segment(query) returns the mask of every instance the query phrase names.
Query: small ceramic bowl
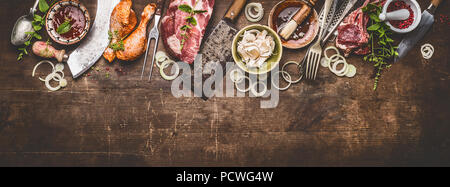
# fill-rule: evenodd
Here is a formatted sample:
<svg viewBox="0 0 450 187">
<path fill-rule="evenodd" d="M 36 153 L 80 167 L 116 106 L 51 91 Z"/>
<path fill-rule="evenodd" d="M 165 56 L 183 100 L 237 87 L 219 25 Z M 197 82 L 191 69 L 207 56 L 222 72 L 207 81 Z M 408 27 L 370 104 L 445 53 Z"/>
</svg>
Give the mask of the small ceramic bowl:
<svg viewBox="0 0 450 187">
<path fill-rule="evenodd" d="M 46 17 L 46 29 L 48 33 L 52 40 L 60 44 L 65 45 L 71 45 L 75 44 L 79 42 L 86 36 L 89 31 L 91 21 L 89 13 L 86 7 L 81 3 L 76 0 L 62 0 L 52 6 L 49 10 Z M 77 26 L 76 33 L 71 37 L 64 36 L 64 34 L 60 34 L 56 31 L 58 29 L 54 22 L 58 19 L 58 12 L 60 12 L 65 8 L 70 7 L 68 6 L 73 6 L 70 14 L 74 14 L 73 11 L 78 14 L 84 15 L 84 27 Z M 70 28 L 73 29 L 75 28 Z M 68 31 L 71 32 L 73 31 Z"/>
<path fill-rule="evenodd" d="M 417 28 L 421 20 L 422 15 L 421 14 L 421 9 L 419 4 L 414 0 L 400 0 L 403 1 L 408 5 L 410 6 L 414 13 L 414 20 L 413 22 L 408 28 L 404 29 L 400 29 L 395 27 L 389 23 L 389 21 L 384 22 L 389 26 L 391 30 L 397 33 L 407 33 L 412 31 Z M 383 12 L 386 13 L 389 6 L 392 2 L 397 1 L 398 0 L 387 0 L 383 7 Z"/>
<path fill-rule="evenodd" d="M 279 63 L 283 54 L 283 48 L 281 44 L 281 40 L 280 38 L 275 31 L 268 27 L 263 25 L 256 24 L 254 25 L 250 25 L 244 28 L 237 33 L 233 41 L 232 46 L 232 55 L 235 62 L 241 69 L 248 73 L 258 75 L 267 73 L 274 69 Z M 251 29 L 255 29 L 260 31 L 267 30 L 269 35 L 273 37 L 275 41 L 275 48 L 272 56 L 266 61 L 265 65 L 261 68 L 248 68 L 242 60 L 240 56 L 237 51 L 237 48 L 238 42 L 242 40 L 242 36 L 244 32 L 248 30 L 253 30 Z"/>
<path fill-rule="evenodd" d="M 310 23 L 309 29 L 306 33 L 305 36 L 297 40 L 287 40 L 289 41 L 282 40 L 282 45 L 287 48 L 292 49 L 299 49 L 308 46 L 315 38 L 318 35 L 319 31 L 318 14 L 315 9 L 314 11 L 313 9 L 312 15 L 308 18 L 307 18 Z M 303 1 L 291 0 L 285 0 L 287 1 L 282 1 L 275 5 L 271 11 L 269 15 L 268 22 L 269 27 L 276 31 L 278 31 L 278 29 L 276 24 L 277 18 L 282 11 L 286 9 L 286 8 L 307 6 Z"/>
</svg>

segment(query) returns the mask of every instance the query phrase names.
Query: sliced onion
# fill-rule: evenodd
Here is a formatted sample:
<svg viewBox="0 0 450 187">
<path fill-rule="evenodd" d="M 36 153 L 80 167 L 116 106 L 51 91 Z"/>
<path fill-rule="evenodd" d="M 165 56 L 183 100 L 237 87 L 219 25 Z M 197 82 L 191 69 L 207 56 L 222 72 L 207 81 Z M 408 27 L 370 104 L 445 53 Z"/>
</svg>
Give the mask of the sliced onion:
<svg viewBox="0 0 450 187">
<path fill-rule="evenodd" d="M 165 61 L 170 59 L 169 58 L 166 54 L 166 53 L 162 51 L 158 51 L 155 55 L 155 59 L 157 67 L 160 68 L 161 64 L 159 64 Z"/>
<path fill-rule="evenodd" d="M 330 62 L 329 68 L 332 72 L 338 76 L 344 76 L 346 71 L 347 71 L 348 65 L 346 62 L 347 61 L 341 60 L 337 60 L 339 61 L 334 62 L 332 66 Z M 343 64 L 344 66 L 341 70 L 337 70 L 337 65 L 339 64 Z"/>
<path fill-rule="evenodd" d="M 322 58 L 320 62 L 320 63 L 322 67 L 327 68 L 329 66 L 330 60 L 325 57 L 326 58 Z"/>
<path fill-rule="evenodd" d="M 63 88 L 67 86 L 68 84 L 67 80 L 63 78 L 59 81 L 60 84 L 59 85 Z"/>
<path fill-rule="evenodd" d="M 62 72 L 63 71 L 65 67 L 63 63 L 58 63 L 55 65 L 55 69 L 53 70 Z"/>
<path fill-rule="evenodd" d="M 175 61 L 167 60 L 168 61 L 164 61 L 161 65 L 160 69 L 160 73 L 163 79 L 170 81 L 176 79 L 178 77 L 180 70 L 179 66 L 178 65 Z M 173 75 L 169 76 L 165 74 L 164 69 L 168 67 L 169 67 L 170 63 L 171 65 L 172 63 L 175 68 L 175 73 Z"/>
<path fill-rule="evenodd" d="M 293 77 L 289 75 L 289 80 L 287 77 L 285 74 L 285 73 L 283 73 L 282 76 L 285 81 L 291 83 L 291 84 L 295 84 L 301 81 L 303 77 L 303 73 L 297 80 L 293 81 L 292 81 L 291 77 Z M 284 69 L 288 66 L 287 65 L 291 64 L 295 64 L 299 67 L 300 67 L 300 64 L 298 62 L 292 61 L 288 61 L 290 62 L 286 62 L 282 67 L 281 71 L 283 71 L 287 73 L 286 74 L 290 74 Z M 298 68 L 300 73 L 301 73 L 299 68 Z"/>
<path fill-rule="evenodd" d="M 348 71 L 345 75 L 345 76 L 350 78 L 355 76 L 356 74 L 357 69 L 356 68 L 355 66 L 350 64 L 348 68 Z"/>
<path fill-rule="evenodd" d="M 230 77 L 231 81 L 235 83 L 239 83 L 243 81 L 244 79 L 244 75 L 239 69 L 235 69 L 230 72 Z"/>
<path fill-rule="evenodd" d="M 56 77 L 57 78 L 60 80 L 63 78 L 58 74 L 53 72 L 53 73 L 50 74 L 46 77 L 45 82 L 46 87 L 51 91 L 56 91 L 60 89 L 61 89 L 61 84 L 57 85 L 59 86 L 53 87 L 50 85 L 50 81 Z"/>
<path fill-rule="evenodd" d="M 56 71 L 55 70 L 55 67 L 53 63 L 47 60 L 42 60 L 44 61 L 41 61 L 37 64 L 35 66 L 32 73 L 32 77 L 36 76 L 35 75 L 35 72 L 38 66 L 39 66 L 44 63 L 49 63 L 52 67 L 52 72 Z M 39 78 L 40 80 L 44 82 L 45 82 L 45 79 L 42 79 L 40 76 Z"/>
<path fill-rule="evenodd" d="M 240 89 L 238 85 L 240 83 L 235 82 L 235 86 L 238 91 L 244 93 L 248 92 L 251 88 L 250 87 L 250 86 L 246 89 Z M 250 85 L 250 79 L 246 76 L 245 77 L 245 74 L 243 78 L 248 80 Z M 243 82 L 242 80 L 241 82 Z"/>
<path fill-rule="evenodd" d="M 421 51 L 423 58 L 429 60 L 427 59 L 431 59 L 432 55 L 433 57 L 434 51 L 434 47 L 430 44 L 428 43 L 421 46 Z"/>
<path fill-rule="evenodd" d="M 53 73 L 61 73 L 61 77 L 64 78 L 64 76 L 65 76 L 63 71 L 56 70 L 56 67 L 55 70 Z M 54 77 L 53 80 L 55 81 L 59 81 L 61 80 L 56 77 Z"/>
<path fill-rule="evenodd" d="M 267 90 L 267 86 L 264 82 L 260 81 L 258 81 L 254 83 L 250 86 L 250 89 L 253 95 L 255 95 L 257 97 L 261 97 L 265 95 L 268 89 Z M 258 92 L 256 86 L 259 84 L 264 85 L 264 89 L 260 92 Z"/>
<path fill-rule="evenodd" d="M 249 3 L 245 8 L 245 15 L 248 21 L 253 22 L 259 22 L 264 16 L 264 10 L 261 3 Z M 252 9 L 256 11 L 257 12 L 256 16 L 254 13 L 253 15 Z"/>
<path fill-rule="evenodd" d="M 284 76 L 284 74 L 289 78 L 287 79 L 291 80 L 291 76 L 285 71 L 278 71 L 274 73 L 271 80 L 273 86 L 277 89 L 281 91 L 287 90 L 291 85 L 292 84 L 291 81 L 287 81 L 288 83 L 288 85 L 286 87 L 282 88 L 281 88 L 278 86 L 274 84 L 274 78 L 280 74 L 278 73 L 283 73 Z"/>
<path fill-rule="evenodd" d="M 327 51 L 332 50 L 334 50 L 335 51 L 337 55 L 341 55 L 340 54 L 339 50 L 335 47 L 334 46 L 330 46 L 326 48 L 325 47 L 324 53 L 323 51 L 325 59 L 330 60 L 330 58 L 327 54 Z M 332 56 L 334 56 L 333 54 Z"/>
</svg>

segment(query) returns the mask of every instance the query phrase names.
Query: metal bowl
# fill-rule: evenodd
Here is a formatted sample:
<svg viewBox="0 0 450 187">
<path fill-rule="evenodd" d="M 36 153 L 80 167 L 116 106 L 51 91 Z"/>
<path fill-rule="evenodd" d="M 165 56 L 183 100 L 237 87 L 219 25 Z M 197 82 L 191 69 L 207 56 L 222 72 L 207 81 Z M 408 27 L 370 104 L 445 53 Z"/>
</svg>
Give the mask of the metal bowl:
<svg viewBox="0 0 450 187">
<path fill-rule="evenodd" d="M 70 45 L 75 44 L 81 41 L 87 34 L 89 32 L 91 20 L 89 13 L 86 7 L 81 3 L 76 0 L 62 0 L 52 6 L 49 10 L 46 17 L 46 29 L 49 35 L 52 39 L 54 41 L 60 44 L 65 45 Z M 85 19 L 85 26 L 80 36 L 76 37 L 72 39 L 67 39 L 63 37 L 59 34 L 56 32 L 57 28 L 54 27 L 53 22 L 56 13 L 60 9 L 67 6 L 73 6 L 78 8 L 83 12 Z"/>
<path fill-rule="evenodd" d="M 318 13 L 313 9 L 312 15 L 308 18 L 311 25 L 310 26 L 308 31 L 303 38 L 301 38 L 297 40 L 290 40 L 286 41 L 282 40 L 282 46 L 291 49 L 299 49 L 308 46 L 314 39 L 318 34 L 319 32 Z M 275 23 L 278 16 L 283 10 L 289 7 L 298 7 L 307 6 L 304 2 L 300 1 L 292 0 L 288 0 L 286 1 L 282 1 L 275 5 L 271 11 L 269 15 L 268 22 L 269 27 L 277 32 L 278 30 L 276 23 Z"/>
</svg>

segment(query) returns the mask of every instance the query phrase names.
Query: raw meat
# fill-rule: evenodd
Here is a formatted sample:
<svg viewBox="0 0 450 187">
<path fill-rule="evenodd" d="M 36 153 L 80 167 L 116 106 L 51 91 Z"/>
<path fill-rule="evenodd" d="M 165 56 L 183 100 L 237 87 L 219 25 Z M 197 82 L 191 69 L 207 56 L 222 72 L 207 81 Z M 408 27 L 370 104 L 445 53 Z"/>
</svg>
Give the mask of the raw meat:
<svg viewBox="0 0 450 187">
<path fill-rule="evenodd" d="M 362 11 L 362 8 L 366 6 L 372 0 L 366 0 L 363 6 L 362 6 L 348 15 L 343 21 L 338 28 L 338 36 L 336 40 L 336 47 L 344 51 L 344 54 L 347 58 L 354 50 L 356 54 L 364 55 L 369 51 L 365 45 L 367 44 L 370 36 L 367 31 L 367 24 L 370 17 Z M 378 3 L 378 0 L 373 1 Z"/>
<path fill-rule="evenodd" d="M 193 63 L 198 52 L 207 26 L 212 14 L 215 0 L 172 0 L 166 13 L 166 14 L 162 20 L 161 29 L 161 33 L 162 39 L 168 53 L 182 61 L 191 64 Z M 196 10 L 205 10 L 206 12 L 194 15 L 194 18 L 198 21 L 196 26 L 189 25 L 193 28 L 189 29 L 187 33 L 188 37 L 185 41 L 183 48 L 181 42 L 183 38 L 183 32 L 180 28 L 184 25 L 186 25 L 186 18 L 189 14 L 178 9 L 178 5 L 184 5 L 184 4 L 188 5 Z"/>
</svg>

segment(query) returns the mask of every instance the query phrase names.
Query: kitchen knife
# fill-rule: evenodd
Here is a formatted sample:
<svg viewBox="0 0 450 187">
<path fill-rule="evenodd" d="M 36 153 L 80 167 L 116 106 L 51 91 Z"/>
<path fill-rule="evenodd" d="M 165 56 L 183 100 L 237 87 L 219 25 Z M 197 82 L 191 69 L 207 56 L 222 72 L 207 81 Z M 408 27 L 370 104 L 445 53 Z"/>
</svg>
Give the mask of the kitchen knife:
<svg viewBox="0 0 450 187">
<path fill-rule="evenodd" d="M 77 78 L 94 65 L 101 56 L 108 46 L 110 41 L 109 40 L 108 32 L 110 24 L 110 20 L 111 14 L 114 8 L 121 0 L 97 0 L 97 11 L 95 20 L 91 30 L 86 39 L 81 44 L 78 48 L 69 55 L 67 62 L 73 77 L 73 78 Z"/>
<path fill-rule="evenodd" d="M 220 62 L 214 65 L 222 65 L 222 71 L 225 67 L 226 62 L 232 61 L 232 53 L 231 51 L 232 41 L 235 35 L 238 31 L 233 24 L 234 22 L 245 5 L 248 0 L 234 0 L 230 7 L 222 19 L 207 38 L 203 44 L 200 54 L 202 54 L 202 63 L 197 70 L 194 64 L 194 72 L 203 72 L 203 81 L 198 81 L 194 80 L 193 91 L 196 86 L 203 88 L 202 82 L 215 73 L 214 71 L 214 67 L 206 67 L 205 65 L 210 62 Z M 205 97 L 203 93 L 202 97 L 205 101 L 209 97 Z M 208 74 L 204 74 L 206 71 Z M 221 81 L 220 79 L 215 81 Z"/>
<path fill-rule="evenodd" d="M 423 38 L 423 37 L 432 26 L 434 22 L 434 14 L 436 9 L 441 2 L 443 0 L 431 0 L 431 5 L 422 14 L 421 21 L 416 29 L 407 35 L 400 43 L 397 50 L 398 54 L 399 55 L 395 57 L 394 62 L 395 62 L 399 61 L 402 57 L 406 56 L 409 51 L 414 47 L 419 40 Z"/>
</svg>

